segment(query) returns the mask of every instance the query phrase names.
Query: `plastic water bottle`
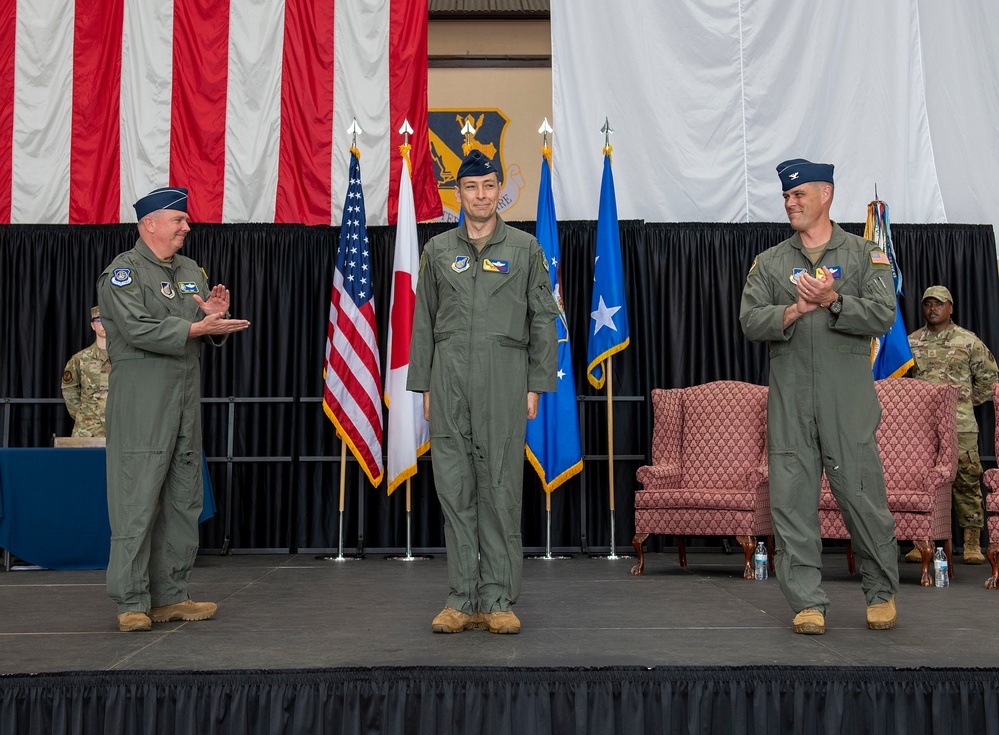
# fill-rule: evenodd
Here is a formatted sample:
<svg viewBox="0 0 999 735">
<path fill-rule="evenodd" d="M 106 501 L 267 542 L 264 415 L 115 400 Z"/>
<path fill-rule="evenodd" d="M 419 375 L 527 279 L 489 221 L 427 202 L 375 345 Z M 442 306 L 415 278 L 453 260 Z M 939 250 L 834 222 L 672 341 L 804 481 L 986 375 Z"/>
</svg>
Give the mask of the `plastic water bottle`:
<svg viewBox="0 0 999 735">
<path fill-rule="evenodd" d="M 948 562 L 943 547 L 936 547 L 934 555 L 935 583 L 935 587 L 948 587 L 950 583 L 948 571 Z"/>
<path fill-rule="evenodd" d="M 755 551 L 755 579 L 759 581 L 768 579 L 768 558 L 766 546 L 762 540 L 757 545 Z"/>
</svg>

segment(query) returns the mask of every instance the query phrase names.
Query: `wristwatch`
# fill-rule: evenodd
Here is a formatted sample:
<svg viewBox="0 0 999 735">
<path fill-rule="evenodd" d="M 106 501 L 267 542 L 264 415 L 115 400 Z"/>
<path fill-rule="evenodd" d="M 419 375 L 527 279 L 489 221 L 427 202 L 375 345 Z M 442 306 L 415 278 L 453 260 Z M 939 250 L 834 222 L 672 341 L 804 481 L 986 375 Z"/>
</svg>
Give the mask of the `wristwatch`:
<svg viewBox="0 0 999 735">
<path fill-rule="evenodd" d="M 838 315 L 841 313 L 843 305 L 843 296 L 840 294 L 836 300 L 831 303 L 828 307 L 829 312 L 834 315 Z"/>
</svg>

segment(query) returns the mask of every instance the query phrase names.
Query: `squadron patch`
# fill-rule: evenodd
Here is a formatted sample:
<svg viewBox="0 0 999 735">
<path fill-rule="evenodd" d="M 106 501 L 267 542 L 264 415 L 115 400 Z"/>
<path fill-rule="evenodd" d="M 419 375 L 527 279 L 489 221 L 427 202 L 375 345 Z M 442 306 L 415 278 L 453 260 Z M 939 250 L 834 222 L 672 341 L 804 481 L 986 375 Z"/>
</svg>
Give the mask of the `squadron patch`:
<svg viewBox="0 0 999 735">
<path fill-rule="evenodd" d="M 547 256 L 542 252 L 539 255 L 539 262 L 543 267 L 546 272 L 550 272 L 550 268 Z"/>
<path fill-rule="evenodd" d="M 172 286 L 171 282 L 161 282 L 161 293 L 168 298 L 172 299 L 176 296 Z"/>
<path fill-rule="evenodd" d="M 466 271 L 470 266 L 470 260 L 469 256 L 457 256 L 451 266 L 452 270 L 458 273 Z"/>
<path fill-rule="evenodd" d="M 73 380 L 73 375 L 71 371 L 65 370 L 63 376 L 63 382 L 67 383 L 71 383 Z"/>
<path fill-rule="evenodd" d="M 792 274 L 790 275 L 789 279 L 791 283 L 797 285 L 798 280 L 802 274 L 807 273 L 807 269 L 803 268 L 793 268 Z"/>
<path fill-rule="evenodd" d="M 487 258 L 483 260 L 483 271 L 502 273 L 508 273 L 509 269 L 509 265 L 508 261 L 494 260 Z"/>
<path fill-rule="evenodd" d="M 834 279 L 841 279 L 841 266 L 825 266 L 825 269 L 831 274 Z"/>
<path fill-rule="evenodd" d="M 192 294 L 200 292 L 196 283 L 196 282 L 179 282 L 178 284 L 179 292 L 182 294 Z"/>
<path fill-rule="evenodd" d="M 131 284 L 133 279 L 129 268 L 119 268 L 113 270 L 110 282 L 111 285 L 120 288 Z"/>
</svg>

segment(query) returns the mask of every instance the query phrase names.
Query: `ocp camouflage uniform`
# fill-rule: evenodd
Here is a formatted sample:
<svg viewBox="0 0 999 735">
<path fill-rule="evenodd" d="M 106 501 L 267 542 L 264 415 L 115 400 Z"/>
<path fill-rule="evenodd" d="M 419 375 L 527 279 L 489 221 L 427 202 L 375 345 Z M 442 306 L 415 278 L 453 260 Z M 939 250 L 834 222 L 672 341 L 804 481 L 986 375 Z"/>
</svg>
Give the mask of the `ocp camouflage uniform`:
<svg viewBox="0 0 999 735">
<path fill-rule="evenodd" d="M 911 333 L 908 338 L 915 362 L 908 376 L 939 384 L 959 387 L 960 393 L 957 408 L 957 423 L 959 452 L 957 476 L 953 484 L 953 497 L 959 525 L 963 528 L 981 528 L 984 524 L 983 504 L 980 483 L 982 468 L 978 452 L 978 428 L 973 408 L 991 398 L 991 385 L 999 380 L 999 369 L 994 357 L 987 347 L 973 332 L 952 324 L 938 333 L 933 333 L 924 326 Z"/>
<path fill-rule="evenodd" d="M 111 364 L 106 350 L 101 350 L 95 342 L 72 356 L 65 366 L 61 389 L 68 412 L 75 420 L 72 437 L 105 437 L 105 412 Z"/>
<path fill-rule="evenodd" d="M 431 454 L 436 488 L 444 516 L 450 593 L 446 605 L 464 613 L 508 611 L 519 596 L 523 563 L 521 516 L 528 392 L 551 392 L 557 388 L 557 337 L 554 321 L 557 315 L 543 250 L 535 238 L 498 220 L 494 232 L 480 253 L 469 241 L 465 224 L 435 237 L 424 247 L 418 280 L 407 390 L 430 393 Z"/>
</svg>

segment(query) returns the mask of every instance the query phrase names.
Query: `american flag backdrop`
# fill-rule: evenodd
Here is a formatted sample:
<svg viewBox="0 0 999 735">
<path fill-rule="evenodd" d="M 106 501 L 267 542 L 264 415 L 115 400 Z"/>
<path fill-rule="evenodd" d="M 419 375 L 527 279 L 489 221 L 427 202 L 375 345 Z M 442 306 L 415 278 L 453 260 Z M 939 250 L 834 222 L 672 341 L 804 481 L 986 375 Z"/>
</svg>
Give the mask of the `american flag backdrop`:
<svg viewBox="0 0 999 735">
<path fill-rule="evenodd" d="M 383 476 L 382 441 L 383 431 L 381 401 L 382 395 L 377 331 L 363 193 L 357 151 L 352 148 L 349 163 L 349 182 L 345 200 L 331 300 L 324 373 L 324 410 L 336 427 L 338 436 L 348 445 L 373 485 L 377 487 Z"/>
<path fill-rule="evenodd" d="M 366 154 L 371 224 L 395 222 L 401 161 L 394 153 L 403 141 L 397 130 L 405 118 L 414 127 L 413 176 L 417 217 L 428 220 L 441 214 L 426 130 L 427 126 L 427 0 L 159 0 L 153 3 L 118 0 L 0 0 L 0 224 L 135 222 L 131 203 L 157 186 L 189 186 L 191 218 L 203 222 L 266 222 L 336 224 L 347 185 L 346 160 L 332 153 L 343 148 L 354 117 L 364 132 L 357 144 Z"/>
</svg>

